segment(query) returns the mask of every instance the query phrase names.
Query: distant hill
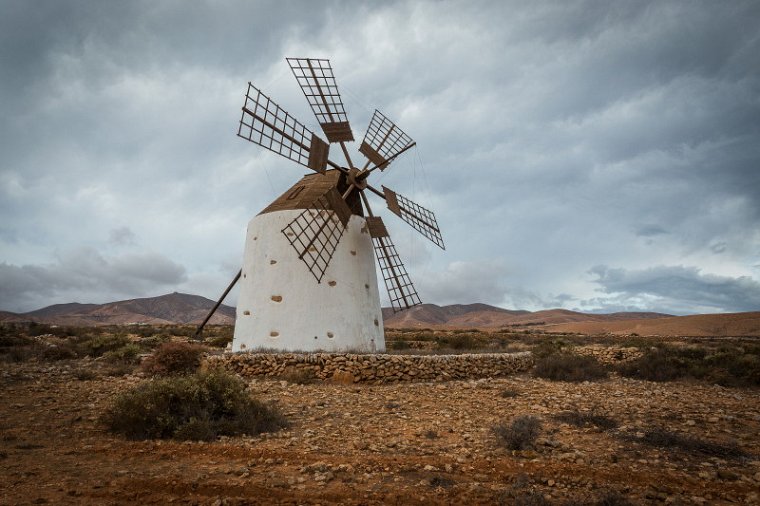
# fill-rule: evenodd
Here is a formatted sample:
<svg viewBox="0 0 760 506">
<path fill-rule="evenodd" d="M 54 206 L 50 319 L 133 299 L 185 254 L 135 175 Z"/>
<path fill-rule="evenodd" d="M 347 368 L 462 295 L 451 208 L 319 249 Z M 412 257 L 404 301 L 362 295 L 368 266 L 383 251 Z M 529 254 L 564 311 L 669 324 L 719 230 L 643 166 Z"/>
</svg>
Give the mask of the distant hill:
<svg viewBox="0 0 760 506">
<path fill-rule="evenodd" d="M 395 314 L 391 308 L 382 308 L 385 327 L 391 329 L 407 328 L 462 329 L 476 328 L 483 330 L 511 329 L 518 330 L 533 329 L 551 332 L 569 332 L 585 334 L 627 334 L 677 336 L 760 336 L 760 312 L 682 316 L 677 316 L 648 312 L 626 312 L 606 314 L 590 314 L 561 309 L 537 311 L 510 310 L 479 303 L 442 306 L 426 303 Z M 155 297 L 133 299 L 103 304 L 82 304 L 78 303 L 58 304 L 26 313 L 0 312 L 0 322 L 34 322 L 78 326 L 136 324 L 198 324 L 206 315 L 215 302 L 198 295 L 175 293 Z M 211 319 L 210 324 L 233 325 L 235 318 L 235 308 L 223 304 Z"/>
<path fill-rule="evenodd" d="M 546 330 L 556 332 L 573 332 L 585 334 L 600 334 L 604 333 L 619 334 L 637 334 L 645 336 L 659 335 L 664 336 L 760 336 L 760 312 L 746 312 L 744 313 L 709 314 L 682 316 L 659 317 L 650 319 L 626 319 L 622 316 L 617 318 L 604 321 L 591 321 L 566 323 L 547 326 Z"/>
<path fill-rule="evenodd" d="M 200 296 L 175 292 L 157 297 L 133 299 L 103 304 L 81 304 L 77 303 L 57 304 L 23 314 L 0 312 L 0 321 L 12 322 L 29 321 L 61 325 L 85 326 L 94 325 L 142 324 L 196 324 L 201 322 L 216 302 Z M 221 305 L 210 321 L 209 324 L 234 324 L 235 308 L 225 305 Z"/>
<path fill-rule="evenodd" d="M 423 304 L 401 312 L 394 314 L 390 308 L 383 308 L 384 325 L 389 328 L 475 328 L 489 330 L 500 328 L 517 328 L 526 327 L 542 328 L 558 324 L 576 322 L 602 322 L 626 319 L 634 320 L 666 317 L 671 315 L 641 312 L 633 313 L 589 314 L 560 309 L 546 310 L 534 312 L 522 310 L 509 310 L 483 304 L 440 306 L 432 304 Z"/>
</svg>

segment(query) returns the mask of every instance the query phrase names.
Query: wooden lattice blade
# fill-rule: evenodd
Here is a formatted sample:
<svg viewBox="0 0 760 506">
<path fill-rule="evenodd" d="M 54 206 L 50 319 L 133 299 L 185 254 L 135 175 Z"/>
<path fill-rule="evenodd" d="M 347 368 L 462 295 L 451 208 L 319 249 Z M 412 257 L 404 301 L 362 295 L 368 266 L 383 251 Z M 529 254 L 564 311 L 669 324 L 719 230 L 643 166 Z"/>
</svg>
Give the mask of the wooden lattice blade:
<svg viewBox="0 0 760 506">
<path fill-rule="evenodd" d="M 421 301 L 401 260 L 390 237 L 387 235 L 372 238 L 375 252 L 390 300 L 394 313 L 421 304 Z"/>
<path fill-rule="evenodd" d="M 329 142 L 345 142 L 354 140 L 345 110 L 329 60 L 323 59 L 297 58 L 286 58 L 289 65 L 310 106 L 322 128 Z"/>
<path fill-rule="evenodd" d="M 248 88 L 237 135 L 317 172 L 324 173 L 328 164 L 329 145 L 281 108 L 257 88 L 250 83 Z"/>
<path fill-rule="evenodd" d="M 383 185 L 383 190 L 388 208 L 392 212 L 398 216 L 431 241 L 442 249 L 445 249 L 442 237 L 437 221 L 433 212 L 394 192 Z"/>
<path fill-rule="evenodd" d="M 320 282 L 331 260 L 351 215 L 350 209 L 336 189 L 332 188 L 321 196 L 307 209 L 303 211 L 281 231 L 319 283 Z"/>
<path fill-rule="evenodd" d="M 369 161 L 383 170 L 387 168 L 390 160 L 406 148 L 415 142 L 389 119 L 376 109 L 360 146 L 359 151 L 366 156 Z"/>
</svg>

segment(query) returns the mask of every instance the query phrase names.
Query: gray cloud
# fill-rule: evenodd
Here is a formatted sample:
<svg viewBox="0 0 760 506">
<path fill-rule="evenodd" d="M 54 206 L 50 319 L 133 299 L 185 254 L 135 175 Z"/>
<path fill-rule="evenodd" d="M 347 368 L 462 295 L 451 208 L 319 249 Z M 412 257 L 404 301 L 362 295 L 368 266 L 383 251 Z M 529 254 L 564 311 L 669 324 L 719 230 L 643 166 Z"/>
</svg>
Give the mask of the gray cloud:
<svg viewBox="0 0 760 506">
<path fill-rule="evenodd" d="M 702 273 L 697 267 L 673 266 L 659 266 L 646 269 L 634 270 L 596 266 L 590 270 L 602 292 L 612 296 L 608 304 L 627 308 L 647 306 L 651 309 L 659 308 L 675 313 L 693 312 L 694 308 L 707 312 L 728 312 L 757 311 L 760 307 L 760 283 L 748 276 L 731 277 Z M 586 301 L 587 305 L 600 301 Z"/>
<path fill-rule="evenodd" d="M 115 245 L 119 246 L 123 246 L 134 245 L 136 240 L 136 236 L 130 228 L 126 226 L 123 226 L 112 229 L 109 233 L 109 243 Z"/>
<path fill-rule="evenodd" d="M 120 296 L 142 296 L 163 289 L 174 287 L 187 279 L 185 268 L 156 253 L 143 253 L 106 257 L 90 247 L 61 254 L 55 263 L 43 265 L 12 265 L 4 262 L 0 264 L 0 307 L 10 310 L 25 311 L 38 308 L 32 305 L 43 299 L 49 303 L 76 301 L 87 302 L 105 302 Z"/>
<path fill-rule="evenodd" d="M 32 5 L 21 2 L 0 4 L 0 60 L 6 77 L 0 82 L 0 140 L 0 261 L 9 266 L 57 266 L 56 273 L 76 267 L 74 261 L 63 264 L 50 252 L 95 248 L 111 263 L 120 247 L 136 254 L 157 254 L 185 268 L 187 279 L 179 285 L 215 299 L 241 260 L 245 223 L 301 175 L 300 168 L 234 136 L 245 84 L 250 79 L 314 131 L 320 130 L 282 58 L 286 56 L 330 57 L 358 141 L 375 107 L 392 117 L 419 145 L 374 179 L 436 211 L 448 247 L 445 254 L 409 238 L 406 230 L 387 219 L 400 253 L 427 302 L 444 303 L 483 294 L 489 302 L 540 309 L 554 304 L 566 307 L 596 298 L 595 308 L 617 307 L 610 296 L 596 297 L 598 285 L 585 274 L 592 265 L 614 265 L 632 272 L 659 265 L 691 265 L 703 272 L 744 273 L 752 280 L 760 279 L 760 71 L 755 61 L 760 49 L 760 4 L 749 0 L 730 3 L 663 1 L 614 3 L 582 0 L 561 3 L 484 1 L 328 2 L 227 1 L 180 4 L 139 1 L 115 5 L 75 0 Z M 473 284 L 453 266 L 492 265 L 491 280 L 473 268 Z M 33 307 L 53 300 L 39 289 L 24 296 Z M 624 303 L 649 308 L 664 298 L 629 299 Z M 710 298 L 683 308 L 684 312 L 715 307 Z M 81 297 L 93 301 L 103 293 L 81 286 Z M 373 209 L 385 207 L 373 197 Z"/>
<path fill-rule="evenodd" d="M 651 237 L 659 235 L 667 234 L 668 232 L 663 228 L 658 225 L 652 224 L 640 226 L 636 231 L 636 235 L 644 237 Z"/>
<path fill-rule="evenodd" d="M 480 302 L 494 304 L 498 304 L 503 301 L 506 291 L 502 281 L 505 271 L 504 266 L 496 261 L 483 261 L 479 262 L 454 262 L 448 265 L 446 270 L 432 273 L 421 272 L 418 276 L 413 278 L 421 297 L 427 300 L 441 301 L 440 304 L 458 304 Z"/>
</svg>

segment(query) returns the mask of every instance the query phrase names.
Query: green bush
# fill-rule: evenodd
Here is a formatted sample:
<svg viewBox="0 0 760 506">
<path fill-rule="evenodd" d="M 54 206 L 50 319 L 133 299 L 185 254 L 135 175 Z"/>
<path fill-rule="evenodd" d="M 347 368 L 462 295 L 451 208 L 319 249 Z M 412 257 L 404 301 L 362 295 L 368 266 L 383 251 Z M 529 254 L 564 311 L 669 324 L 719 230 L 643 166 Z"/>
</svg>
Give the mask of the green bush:
<svg viewBox="0 0 760 506">
<path fill-rule="evenodd" d="M 540 432 L 541 428 L 541 423 L 539 419 L 533 416 L 526 415 L 515 418 L 509 425 L 501 424 L 494 427 L 493 430 L 500 444 L 511 450 L 522 450 L 532 447 Z"/>
<path fill-rule="evenodd" d="M 116 350 L 132 343 L 128 336 L 123 334 L 107 335 L 96 335 L 88 334 L 81 337 L 73 338 L 73 342 L 80 356 L 100 357 L 108 352 Z"/>
<path fill-rule="evenodd" d="M 540 358 L 536 361 L 533 373 L 535 376 L 556 381 L 565 381 L 572 382 L 591 381 L 605 378 L 609 375 L 607 369 L 601 364 L 594 357 L 565 352 L 556 353 Z"/>
<path fill-rule="evenodd" d="M 199 345 L 179 342 L 170 342 L 162 345 L 154 351 L 152 355 L 145 360 L 142 365 L 142 369 L 147 373 L 153 375 L 165 375 L 188 374 L 196 371 L 200 365 L 202 356 L 207 349 Z"/>
<path fill-rule="evenodd" d="M 233 436 L 243 434 L 254 435 L 278 430 L 286 426 L 286 419 L 273 407 L 251 398 L 246 390 L 245 383 L 239 378 L 219 369 L 191 375 L 156 379 L 142 383 L 133 389 L 117 396 L 102 418 L 109 430 L 131 439 L 164 439 L 168 438 L 200 440 L 212 440 L 221 435 Z"/>
<path fill-rule="evenodd" d="M 226 348 L 227 345 L 232 342 L 233 338 L 230 334 L 229 336 L 218 336 L 207 339 L 203 342 L 209 346 L 217 348 Z"/>
<path fill-rule="evenodd" d="M 550 340 L 544 339 L 532 348 L 531 352 L 537 359 L 543 358 L 562 352 L 568 345 L 560 339 Z"/>
<path fill-rule="evenodd" d="M 53 361 L 73 359 L 78 357 L 76 350 L 69 342 L 62 342 L 61 343 L 49 345 L 38 345 L 37 349 L 39 350 L 39 357 L 47 361 Z"/>
<path fill-rule="evenodd" d="M 142 348 L 138 345 L 134 343 L 131 343 L 114 350 L 107 352 L 102 357 L 109 362 L 115 363 L 134 364 L 139 363 L 139 356 L 142 352 Z"/>
<path fill-rule="evenodd" d="M 170 341 L 172 339 L 168 334 L 162 333 L 156 334 L 140 339 L 140 344 L 145 347 L 151 349 L 157 348 L 159 346 Z"/>
</svg>

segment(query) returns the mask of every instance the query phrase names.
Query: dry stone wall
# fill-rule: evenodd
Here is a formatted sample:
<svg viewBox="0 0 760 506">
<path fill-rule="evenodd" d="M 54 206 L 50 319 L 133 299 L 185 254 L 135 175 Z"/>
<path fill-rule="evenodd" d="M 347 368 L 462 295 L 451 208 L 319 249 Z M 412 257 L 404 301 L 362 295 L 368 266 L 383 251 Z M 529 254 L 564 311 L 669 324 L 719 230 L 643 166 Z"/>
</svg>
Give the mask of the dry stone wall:
<svg viewBox="0 0 760 506">
<path fill-rule="evenodd" d="M 403 381 L 436 381 L 505 376 L 530 369 L 534 363 L 531 352 L 488 354 L 431 355 L 409 355 L 326 353 L 255 353 L 248 352 L 210 356 L 205 360 L 209 366 L 221 366 L 245 377 L 268 376 L 272 377 L 290 375 L 307 374 L 323 380 L 332 380 L 345 383 L 369 382 L 384 383 Z"/>
<path fill-rule="evenodd" d="M 581 355 L 593 356 L 600 362 L 604 364 L 616 364 L 640 358 L 644 354 L 641 350 L 635 347 L 627 347 L 623 348 L 613 347 L 609 347 L 593 345 L 572 348 L 574 352 Z"/>
</svg>

